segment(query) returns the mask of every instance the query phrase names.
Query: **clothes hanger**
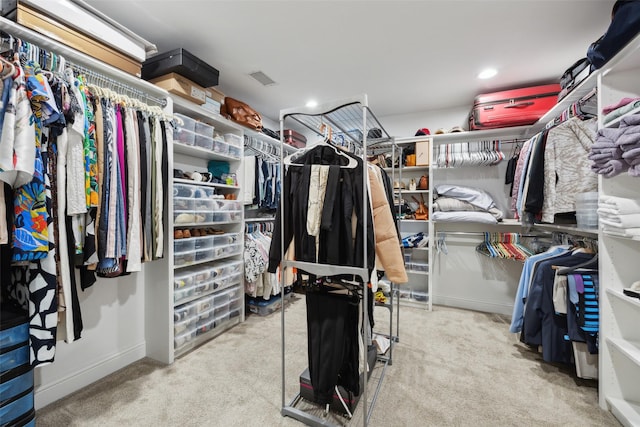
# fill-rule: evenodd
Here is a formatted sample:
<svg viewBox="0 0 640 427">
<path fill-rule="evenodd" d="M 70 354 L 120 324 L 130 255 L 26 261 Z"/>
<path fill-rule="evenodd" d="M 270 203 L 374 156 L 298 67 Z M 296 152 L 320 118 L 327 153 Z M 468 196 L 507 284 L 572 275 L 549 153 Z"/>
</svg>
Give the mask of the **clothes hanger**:
<svg viewBox="0 0 640 427">
<path fill-rule="evenodd" d="M 597 269 L 598 265 L 598 254 L 596 253 L 594 257 L 583 263 L 570 267 L 552 266 L 552 268 L 556 269 L 556 273 L 565 275 L 570 273 L 579 269 L 592 269 L 590 270 Z"/>
<path fill-rule="evenodd" d="M 298 151 L 286 157 L 282 162 L 287 166 L 305 166 L 302 164 L 294 163 L 295 160 L 306 153 L 311 151 L 319 147 L 331 147 L 335 153 L 342 157 L 347 159 L 348 163 L 345 165 L 341 165 L 340 168 L 351 169 L 355 168 L 358 164 L 357 160 L 335 146 L 329 142 L 331 139 L 332 132 L 330 127 L 325 127 L 326 125 L 322 123 L 320 131 L 324 133 L 324 139 L 308 148 L 308 149 Z"/>
<path fill-rule="evenodd" d="M 4 58 L 5 57 L 0 56 L 0 64 L 2 67 L 1 72 L 1 76 L 3 79 L 8 76 L 14 76 L 16 73 L 16 69 L 13 63 Z"/>
</svg>

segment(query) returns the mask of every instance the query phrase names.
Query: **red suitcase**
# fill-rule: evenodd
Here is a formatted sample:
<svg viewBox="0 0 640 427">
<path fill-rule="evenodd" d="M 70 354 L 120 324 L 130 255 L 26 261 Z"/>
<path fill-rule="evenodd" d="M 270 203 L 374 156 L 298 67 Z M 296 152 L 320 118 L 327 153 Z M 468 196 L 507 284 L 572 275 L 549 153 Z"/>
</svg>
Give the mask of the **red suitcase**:
<svg viewBox="0 0 640 427">
<path fill-rule="evenodd" d="M 304 148 L 306 145 L 306 137 L 303 135 L 293 130 L 285 129 L 284 132 L 284 142 L 287 144 L 297 148 Z"/>
<path fill-rule="evenodd" d="M 557 103 L 559 93 L 561 89 L 559 84 L 550 84 L 478 95 L 474 100 L 474 105 L 469 117 L 469 130 L 480 130 L 516 126 L 521 126 L 533 124 Z"/>
</svg>

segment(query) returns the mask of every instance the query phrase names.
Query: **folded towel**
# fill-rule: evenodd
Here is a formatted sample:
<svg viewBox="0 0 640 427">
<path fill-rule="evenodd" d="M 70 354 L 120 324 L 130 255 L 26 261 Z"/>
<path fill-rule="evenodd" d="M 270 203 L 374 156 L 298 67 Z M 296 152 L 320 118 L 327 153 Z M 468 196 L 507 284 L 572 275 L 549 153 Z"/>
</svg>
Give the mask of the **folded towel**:
<svg viewBox="0 0 640 427">
<path fill-rule="evenodd" d="M 591 169 L 596 173 L 603 175 L 608 178 L 614 177 L 625 171 L 629 170 L 629 166 L 624 160 L 612 159 L 608 161 L 603 165 L 595 164 L 591 164 Z"/>
<path fill-rule="evenodd" d="M 640 227 L 640 213 L 635 213 L 631 214 L 626 214 L 615 216 L 599 218 L 602 222 L 615 227 L 626 228 L 633 228 Z"/>
<path fill-rule="evenodd" d="M 640 144 L 640 126 L 632 126 L 625 128 L 620 129 L 626 129 L 626 131 L 619 135 L 619 136 L 616 140 L 616 144 L 624 151 L 626 147 L 635 146 Z"/>
<path fill-rule="evenodd" d="M 640 106 L 640 101 L 635 101 L 626 105 L 607 113 L 603 119 L 604 123 L 608 123 L 618 118 L 623 116 L 629 112 Z"/>
<path fill-rule="evenodd" d="M 592 151 L 588 156 L 589 159 L 595 162 L 601 161 L 605 162 L 610 159 L 620 159 L 622 156 L 622 152 L 619 148 L 610 152 L 596 152 Z"/>
<path fill-rule="evenodd" d="M 599 203 L 599 208 L 611 209 L 615 210 L 617 214 L 625 214 L 640 213 L 640 200 L 626 198 L 613 196 L 601 196 Z"/>
<path fill-rule="evenodd" d="M 625 229 L 621 228 L 613 227 L 607 225 L 603 225 L 602 230 L 606 233 L 622 237 L 640 237 L 640 228 L 629 228 Z"/>
<path fill-rule="evenodd" d="M 606 115 L 607 114 L 613 111 L 640 99 L 640 98 L 637 98 L 625 97 L 619 100 L 616 104 L 614 104 L 606 106 L 602 109 L 602 113 Z"/>
<path fill-rule="evenodd" d="M 636 113 L 628 115 L 621 119 L 620 123 L 620 127 L 636 126 L 640 125 L 640 114 Z M 637 107 L 637 101 L 635 101 L 635 102 L 624 107 Z M 629 111 L 634 108 L 629 108 L 628 112 Z"/>
<path fill-rule="evenodd" d="M 623 152 L 622 157 L 629 165 L 634 166 L 638 164 L 640 164 L 640 147 L 627 151 Z"/>
</svg>

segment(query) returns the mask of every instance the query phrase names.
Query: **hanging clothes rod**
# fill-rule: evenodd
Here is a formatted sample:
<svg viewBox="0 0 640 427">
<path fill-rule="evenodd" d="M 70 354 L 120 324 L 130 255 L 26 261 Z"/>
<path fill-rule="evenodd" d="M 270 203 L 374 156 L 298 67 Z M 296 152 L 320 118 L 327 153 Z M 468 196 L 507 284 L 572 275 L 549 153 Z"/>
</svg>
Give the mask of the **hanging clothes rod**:
<svg viewBox="0 0 640 427">
<path fill-rule="evenodd" d="M 114 79 L 88 68 L 71 62 L 67 62 L 67 65 L 71 67 L 75 72 L 86 77 L 89 83 L 104 87 L 118 92 L 122 92 L 133 98 L 136 98 L 147 103 L 151 102 L 162 107 L 166 107 L 167 103 L 166 98 L 160 98 L 150 95 L 146 92 Z"/>
<path fill-rule="evenodd" d="M 245 222 L 273 222 L 275 219 L 275 217 L 264 217 L 260 218 L 245 218 Z"/>
<path fill-rule="evenodd" d="M 159 100 L 164 100 L 164 102 L 158 102 L 158 105 L 167 106 L 166 100 L 169 96 L 168 92 L 163 89 L 148 82 L 80 52 L 12 21 L 4 17 L 0 17 L 0 29 L 14 37 L 36 45 L 42 49 L 56 53 L 57 55 L 62 56 L 69 62 L 73 64 L 91 69 L 107 78 L 143 92 L 150 98 L 152 96 Z"/>
<path fill-rule="evenodd" d="M 465 235 L 478 236 L 485 237 L 485 232 L 456 231 L 439 231 L 435 234 L 440 235 Z M 489 233 L 502 234 L 517 234 L 521 237 L 539 237 L 547 235 L 547 236 L 552 234 L 548 232 L 543 232 L 536 234 L 526 234 L 515 232 L 501 232 L 495 231 L 497 232 L 491 232 Z"/>
</svg>

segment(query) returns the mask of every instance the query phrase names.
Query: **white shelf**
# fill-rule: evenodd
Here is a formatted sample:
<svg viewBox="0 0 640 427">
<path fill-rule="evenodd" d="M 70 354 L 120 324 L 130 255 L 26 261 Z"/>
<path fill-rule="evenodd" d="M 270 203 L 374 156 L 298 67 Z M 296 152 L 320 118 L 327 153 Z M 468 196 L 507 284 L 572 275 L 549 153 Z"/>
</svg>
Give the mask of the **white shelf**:
<svg viewBox="0 0 640 427">
<path fill-rule="evenodd" d="M 200 182 L 192 180 L 179 178 L 173 178 L 174 183 L 180 183 L 194 185 L 202 186 L 219 188 L 228 189 L 239 190 L 240 187 L 232 185 L 222 184 L 218 183 Z"/>
<path fill-rule="evenodd" d="M 640 241 L 640 236 L 627 236 L 607 231 L 603 231 L 602 234 L 606 236 L 624 240 L 635 241 Z"/>
<path fill-rule="evenodd" d="M 219 114 L 206 109 L 192 102 L 178 96 L 172 96 L 174 112 L 183 114 L 194 118 L 200 120 L 213 123 L 215 130 L 219 133 L 232 133 L 239 134 L 242 129 L 240 126 L 228 120 Z"/>
<path fill-rule="evenodd" d="M 211 160 L 217 160 L 239 162 L 240 158 L 217 153 L 207 149 L 195 146 L 191 146 L 179 143 L 174 141 L 173 148 L 175 153 L 185 154 L 193 157 L 206 159 Z"/>
<path fill-rule="evenodd" d="M 640 342 L 629 341 L 621 339 L 607 338 L 606 342 L 633 362 L 640 368 Z"/>
<path fill-rule="evenodd" d="M 518 139 L 526 137 L 530 132 L 531 126 L 519 126 L 515 127 L 511 127 L 486 130 L 460 132 L 445 134 L 433 135 L 431 136 L 434 146 L 438 145 L 455 143 L 460 142 L 465 142 L 489 140 L 512 139 Z"/>
<path fill-rule="evenodd" d="M 428 251 L 429 249 L 429 247 L 405 247 L 401 245 L 401 248 L 408 250 L 413 250 Z"/>
<path fill-rule="evenodd" d="M 607 397 L 606 400 L 613 414 L 623 425 L 630 426 L 640 426 L 640 403 L 626 401 L 622 399 Z"/>
<path fill-rule="evenodd" d="M 429 300 L 428 296 L 426 301 L 419 301 L 412 298 L 399 298 L 399 304 L 402 306 L 416 308 L 425 309 L 427 306 L 428 308 Z"/>
<path fill-rule="evenodd" d="M 607 294 L 611 297 L 612 300 L 617 301 L 623 301 L 628 304 L 630 304 L 640 310 L 640 299 L 626 295 L 621 291 L 610 288 L 606 290 Z"/>
<path fill-rule="evenodd" d="M 575 224 L 546 224 L 541 223 L 537 224 L 534 224 L 534 229 L 538 229 L 543 230 L 564 232 L 572 234 L 580 235 L 588 237 L 594 237 L 598 235 L 598 229 L 584 228 L 580 228 Z"/>
<path fill-rule="evenodd" d="M 428 271 L 424 271 L 412 270 L 407 269 L 406 272 L 408 274 L 423 275 L 428 276 L 429 274 L 429 272 Z"/>
<path fill-rule="evenodd" d="M 278 139 L 273 138 L 267 135 L 248 128 L 243 128 L 245 136 L 252 137 L 258 139 L 276 147 L 282 148 L 285 154 L 290 154 L 299 150 L 294 147 L 287 144 L 284 144 Z"/>
<path fill-rule="evenodd" d="M 431 167 L 427 165 L 423 166 L 403 166 L 402 168 L 403 174 L 404 172 L 423 171 L 427 170 Z M 399 167 L 394 168 L 388 167 L 382 169 L 386 171 L 390 172 L 394 170 L 399 171 Z"/>
<path fill-rule="evenodd" d="M 424 220 L 406 219 L 400 219 L 401 222 L 406 223 L 417 223 L 428 224 L 429 222 L 428 220 Z"/>
<path fill-rule="evenodd" d="M 404 190 L 406 189 L 399 190 L 395 189 L 394 192 L 398 194 L 403 193 L 423 194 L 428 194 L 429 192 L 429 190 Z"/>
</svg>

